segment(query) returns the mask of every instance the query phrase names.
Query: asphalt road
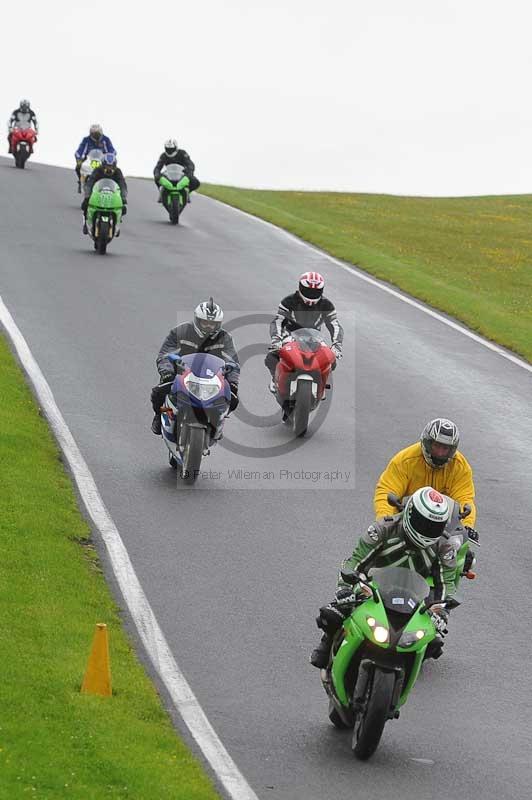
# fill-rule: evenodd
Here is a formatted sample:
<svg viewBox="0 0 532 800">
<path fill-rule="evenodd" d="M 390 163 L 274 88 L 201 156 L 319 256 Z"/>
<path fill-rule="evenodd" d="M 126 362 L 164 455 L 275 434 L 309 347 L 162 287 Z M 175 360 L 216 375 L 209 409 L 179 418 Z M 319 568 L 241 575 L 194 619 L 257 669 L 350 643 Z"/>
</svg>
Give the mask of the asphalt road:
<svg viewBox="0 0 532 800">
<path fill-rule="evenodd" d="M 224 744 L 261 800 L 322 800 L 335 797 L 432 800 L 478 796 L 488 800 L 530 797 L 532 730 L 531 673 L 532 653 L 528 619 L 532 564 L 530 539 L 532 454 L 531 374 L 449 327 L 332 264 L 316 251 L 305 249 L 282 234 L 207 198 L 195 196 L 177 229 L 167 223 L 151 182 L 130 180 L 130 209 L 121 234 L 103 258 L 93 253 L 88 237 L 83 237 L 73 173 L 31 162 L 24 173 L 0 158 L 0 293 L 37 359 L 120 532 L 148 598 L 180 666 Z M 330 727 L 318 674 L 306 661 L 319 633 L 313 624 L 316 608 L 331 597 L 338 565 L 372 517 L 372 486 L 391 454 L 416 438 L 425 420 L 440 414 L 454 418 L 462 430 L 462 449 L 474 465 L 482 542 L 478 580 L 466 587 L 466 603 L 454 613 L 443 659 L 428 664 L 400 719 L 389 723 L 376 756 L 366 765 L 352 759 L 348 737 Z M 241 383 L 242 410 L 226 424 L 227 443 L 205 461 L 206 472 L 194 488 L 178 489 L 160 440 L 150 433 L 149 391 L 156 378 L 154 357 L 170 326 L 189 317 L 194 306 L 212 293 L 231 320 L 258 315 L 234 324 L 238 348 L 248 347 Z M 294 446 L 267 389 L 267 375 L 259 353 L 266 341 L 266 320 L 302 270 L 322 271 L 346 331 L 345 353 L 320 428 L 301 446 Z"/>
</svg>

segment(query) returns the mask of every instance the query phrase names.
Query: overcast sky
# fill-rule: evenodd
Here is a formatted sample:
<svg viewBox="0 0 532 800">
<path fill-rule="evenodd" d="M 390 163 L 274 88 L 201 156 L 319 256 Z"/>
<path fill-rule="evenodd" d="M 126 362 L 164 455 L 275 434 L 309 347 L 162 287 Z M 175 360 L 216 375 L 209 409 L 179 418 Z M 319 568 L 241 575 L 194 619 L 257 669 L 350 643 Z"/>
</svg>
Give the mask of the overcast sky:
<svg viewBox="0 0 532 800">
<path fill-rule="evenodd" d="M 73 164 L 73 153 L 91 122 L 101 122 L 117 149 L 121 166 L 128 175 L 150 175 L 165 139 L 172 136 L 192 155 L 199 180 L 250 187 L 319 189 L 435 195 L 526 193 L 532 191 L 532 6 L 524 0 L 365 0 L 263 0 L 193 0 L 189 3 L 118 0 L 102 4 L 62 0 L 3 4 L 0 40 L 1 104 L 6 121 L 21 97 L 29 97 L 42 125 L 37 160 L 67 166 Z"/>
</svg>

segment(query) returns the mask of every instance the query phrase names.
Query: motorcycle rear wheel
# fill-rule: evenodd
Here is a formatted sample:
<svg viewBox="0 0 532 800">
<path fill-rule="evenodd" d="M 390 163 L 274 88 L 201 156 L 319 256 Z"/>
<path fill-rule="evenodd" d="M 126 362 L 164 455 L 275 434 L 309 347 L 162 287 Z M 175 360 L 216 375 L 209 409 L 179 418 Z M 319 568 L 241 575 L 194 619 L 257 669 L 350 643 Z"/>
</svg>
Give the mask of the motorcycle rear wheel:
<svg viewBox="0 0 532 800">
<path fill-rule="evenodd" d="M 201 464 L 203 454 L 205 434 L 204 429 L 193 427 L 188 430 L 188 435 L 183 454 L 183 464 L 181 468 L 181 478 L 186 485 L 192 485 L 196 480 Z"/>
<path fill-rule="evenodd" d="M 345 730 L 350 728 L 351 726 L 347 725 L 342 718 L 334 705 L 333 701 L 329 699 L 329 706 L 328 717 L 330 721 L 337 729 L 341 730 Z"/>
<path fill-rule="evenodd" d="M 367 697 L 362 711 L 358 713 L 355 719 L 352 742 L 352 749 L 355 756 L 361 760 L 369 759 L 378 747 L 391 706 L 395 682 L 395 677 L 393 673 L 381 671 L 377 666 L 368 687 Z"/>
<path fill-rule="evenodd" d="M 307 432 L 312 404 L 312 385 L 311 381 L 306 380 L 298 382 L 295 399 L 295 405 L 292 417 L 293 421 L 294 432 L 296 437 L 303 437 Z"/>
</svg>

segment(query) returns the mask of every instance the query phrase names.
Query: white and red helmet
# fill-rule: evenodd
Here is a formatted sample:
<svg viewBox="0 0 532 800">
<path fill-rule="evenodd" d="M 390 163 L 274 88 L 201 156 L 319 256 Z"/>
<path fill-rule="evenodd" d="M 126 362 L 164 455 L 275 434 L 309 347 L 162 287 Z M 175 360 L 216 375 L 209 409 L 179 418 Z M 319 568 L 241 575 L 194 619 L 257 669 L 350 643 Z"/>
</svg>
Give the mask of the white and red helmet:
<svg viewBox="0 0 532 800">
<path fill-rule="evenodd" d="M 322 298 L 325 282 L 323 277 L 320 273 L 314 272 L 304 272 L 299 278 L 299 286 L 298 288 L 299 294 L 304 302 L 308 305 L 314 305 Z"/>
</svg>

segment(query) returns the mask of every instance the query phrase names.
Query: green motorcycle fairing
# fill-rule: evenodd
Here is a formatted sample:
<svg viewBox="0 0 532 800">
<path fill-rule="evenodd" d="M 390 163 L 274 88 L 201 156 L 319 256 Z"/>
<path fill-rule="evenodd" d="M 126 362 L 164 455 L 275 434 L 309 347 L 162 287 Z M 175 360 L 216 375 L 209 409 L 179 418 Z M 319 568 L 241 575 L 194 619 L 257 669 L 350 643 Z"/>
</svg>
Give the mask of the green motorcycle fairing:
<svg viewBox="0 0 532 800">
<path fill-rule="evenodd" d="M 113 214 L 115 218 L 115 224 L 117 228 L 121 221 L 123 204 L 119 185 L 113 180 L 109 178 L 102 178 L 94 184 L 89 200 L 87 212 L 87 224 L 92 231 L 93 221 L 98 214 L 102 219 L 107 215 Z"/>
<path fill-rule="evenodd" d="M 163 197 L 163 203 L 167 208 L 171 202 L 176 195 L 179 199 L 180 208 L 185 207 L 190 181 L 188 177 L 181 166 L 176 164 L 169 164 L 161 175 L 159 181 L 160 186 L 164 188 Z"/>
<path fill-rule="evenodd" d="M 385 567 L 373 570 L 371 585 L 376 591 L 377 600 L 369 598 L 356 607 L 344 623 L 339 645 L 334 655 L 331 670 L 332 685 L 337 698 L 343 707 L 348 708 L 350 704 L 350 692 L 346 681 L 352 665 L 358 670 L 357 661 L 367 658 L 389 669 L 404 669 L 405 679 L 396 707 L 404 705 L 418 677 L 427 646 L 436 637 L 436 630 L 430 615 L 424 611 L 425 607 L 423 602 L 431 588 L 423 577 L 405 567 Z M 383 642 L 383 631 L 388 633 Z"/>
</svg>

